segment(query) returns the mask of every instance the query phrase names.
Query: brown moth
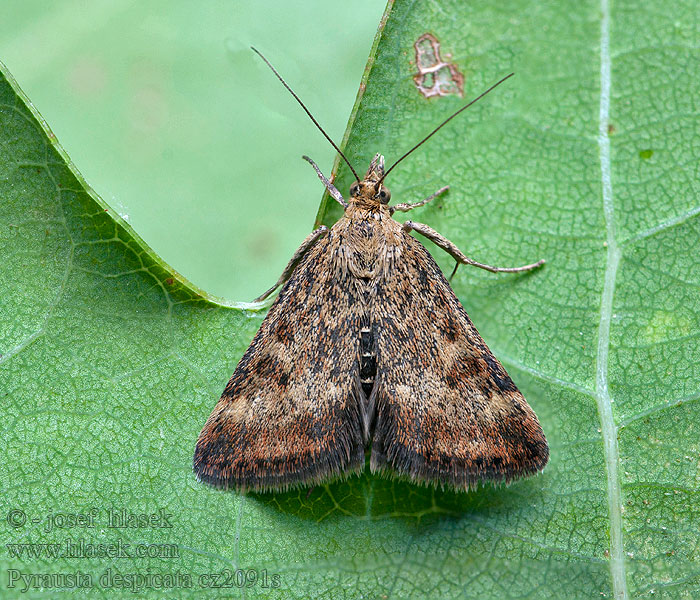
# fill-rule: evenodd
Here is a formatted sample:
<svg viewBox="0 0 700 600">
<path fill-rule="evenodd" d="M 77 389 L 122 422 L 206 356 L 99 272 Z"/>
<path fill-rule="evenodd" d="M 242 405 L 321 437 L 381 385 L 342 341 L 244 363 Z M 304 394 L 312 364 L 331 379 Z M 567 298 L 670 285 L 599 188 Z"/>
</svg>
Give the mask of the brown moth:
<svg viewBox="0 0 700 600">
<path fill-rule="evenodd" d="M 314 483 L 364 470 L 366 449 L 370 451 L 370 471 L 390 473 L 417 482 L 467 490 L 484 481 L 508 481 L 542 470 L 549 459 L 548 444 L 535 414 L 504 369 L 485 344 L 430 253 L 409 231 L 423 234 L 454 257 L 457 262 L 493 271 L 519 272 L 538 268 L 544 261 L 516 268 L 499 268 L 475 262 L 444 237 L 426 225 L 410 221 L 400 224 L 391 216 L 423 205 L 448 189 L 444 188 L 421 202 L 389 205 L 390 193 L 383 183 L 388 171 L 446 123 L 448 119 L 386 171 L 383 156 L 376 154 L 362 180 L 356 175 L 347 202 L 307 156 L 332 197 L 344 207 L 344 216 L 329 229 L 322 225 L 306 238 L 274 286 L 256 300 L 262 300 L 283 286 L 251 344 L 240 361 L 197 441 L 193 468 L 199 480 L 218 487 L 260 491 L 277 490 Z M 493 86 L 449 119 L 490 91 Z"/>
</svg>

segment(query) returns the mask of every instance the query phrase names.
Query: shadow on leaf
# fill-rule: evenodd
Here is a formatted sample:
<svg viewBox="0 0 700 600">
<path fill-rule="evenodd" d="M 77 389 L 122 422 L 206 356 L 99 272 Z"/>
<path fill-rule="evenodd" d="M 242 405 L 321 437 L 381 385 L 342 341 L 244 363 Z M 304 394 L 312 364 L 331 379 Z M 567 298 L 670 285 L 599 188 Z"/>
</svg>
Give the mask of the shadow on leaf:
<svg viewBox="0 0 700 600">
<path fill-rule="evenodd" d="M 306 520 L 317 522 L 347 518 L 373 520 L 398 519 L 417 526 L 426 526 L 438 519 L 446 518 L 459 518 L 511 510 L 526 501 L 532 502 L 532 493 L 543 485 L 540 479 L 518 481 L 508 486 L 487 484 L 469 492 L 457 492 L 432 486 L 422 486 L 398 479 L 391 479 L 366 473 L 310 488 L 301 488 L 279 493 L 250 493 L 250 497 L 277 511 Z"/>
</svg>

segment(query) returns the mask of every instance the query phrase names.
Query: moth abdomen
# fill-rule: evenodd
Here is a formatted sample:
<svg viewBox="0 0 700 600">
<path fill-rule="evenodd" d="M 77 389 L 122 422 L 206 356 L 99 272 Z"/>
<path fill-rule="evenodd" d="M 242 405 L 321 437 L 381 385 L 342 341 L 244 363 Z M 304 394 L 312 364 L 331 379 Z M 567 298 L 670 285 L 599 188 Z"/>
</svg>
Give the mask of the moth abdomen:
<svg viewBox="0 0 700 600">
<path fill-rule="evenodd" d="M 369 398 L 375 383 L 376 373 L 376 349 L 371 327 L 365 326 L 360 331 L 360 380 L 365 398 Z"/>
</svg>

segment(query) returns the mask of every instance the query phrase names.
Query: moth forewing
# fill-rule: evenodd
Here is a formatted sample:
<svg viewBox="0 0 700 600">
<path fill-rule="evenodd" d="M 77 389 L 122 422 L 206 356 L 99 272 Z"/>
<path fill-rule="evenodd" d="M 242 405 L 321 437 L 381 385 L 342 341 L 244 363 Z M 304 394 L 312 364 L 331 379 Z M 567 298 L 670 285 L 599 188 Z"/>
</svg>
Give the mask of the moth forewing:
<svg viewBox="0 0 700 600">
<path fill-rule="evenodd" d="M 401 261 L 397 263 L 375 309 L 378 337 L 377 412 L 372 444 L 370 470 L 396 472 L 420 483 L 435 483 L 465 490 L 485 481 L 508 481 L 542 470 L 548 459 L 548 445 L 536 416 L 502 366 L 485 344 L 429 252 L 416 240 L 407 235 Z"/>
</svg>

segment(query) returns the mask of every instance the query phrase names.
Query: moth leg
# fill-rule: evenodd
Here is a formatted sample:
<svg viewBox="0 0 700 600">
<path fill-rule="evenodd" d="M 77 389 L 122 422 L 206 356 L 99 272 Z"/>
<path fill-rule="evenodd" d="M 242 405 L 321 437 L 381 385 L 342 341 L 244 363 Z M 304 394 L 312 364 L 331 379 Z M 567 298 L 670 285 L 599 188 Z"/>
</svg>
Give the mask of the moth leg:
<svg viewBox="0 0 700 600">
<path fill-rule="evenodd" d="M 415 208 L 423 206 L 438 196 L 449 190 L 449 186 L 444 186 L 434 193 L 423 200 L 419 202 L 413 203 L 400 203 L 389 207 L 390 215 L 397 211 L 402 212 L 407 212 Z"/>
<path fill-rule="evenodd" d="M 335 187 L 323 174 L 320 169 L 312 159 L 305 155 L 303 155 L 302 158 L 311 164 L 320 180 L 321 180 L 331 196 L 344 208 L 348 208 L 348 203 L 344 200 L 341 193 Z"/>
<path fill-rule="evenodd" d="M 453 270 L 448 278 L 448 280 L 451 284 L 453 278 L 457 271 L 460 264 L 459 262 L 456 262 Z"/>
<path fill-rule="evenodd" d="M 328 227 L 322 225 L 306 237 L 289 262 L 275 285 L 260 296 L 256 298 L 253 302 L 259 302 L 265 299 L 272 294 L 275 290 L 286 282 L 289 278 L 303 257 L 321 237 L 325 236 L 328 232 Z"/>
<path fill-rule="evenodd" d="M 452 256 L 458 262 L 450 278 L 454 275 L 459 264 L 465 264 L 481 268 L 491 272 L 519 272 L 528 271 L 539 267 L 545 263 L 544 258 L 534 263 L 518 267 L 495 267 L 477 262 L 469 258 L 461 252 L 457 246 L 432 228 L 424 224 L 410 221 L 406 221 L 403 225 L 403 229 L 407 232 L 413 230 L 421 234 L 429 239 Z"/>
</svg>

